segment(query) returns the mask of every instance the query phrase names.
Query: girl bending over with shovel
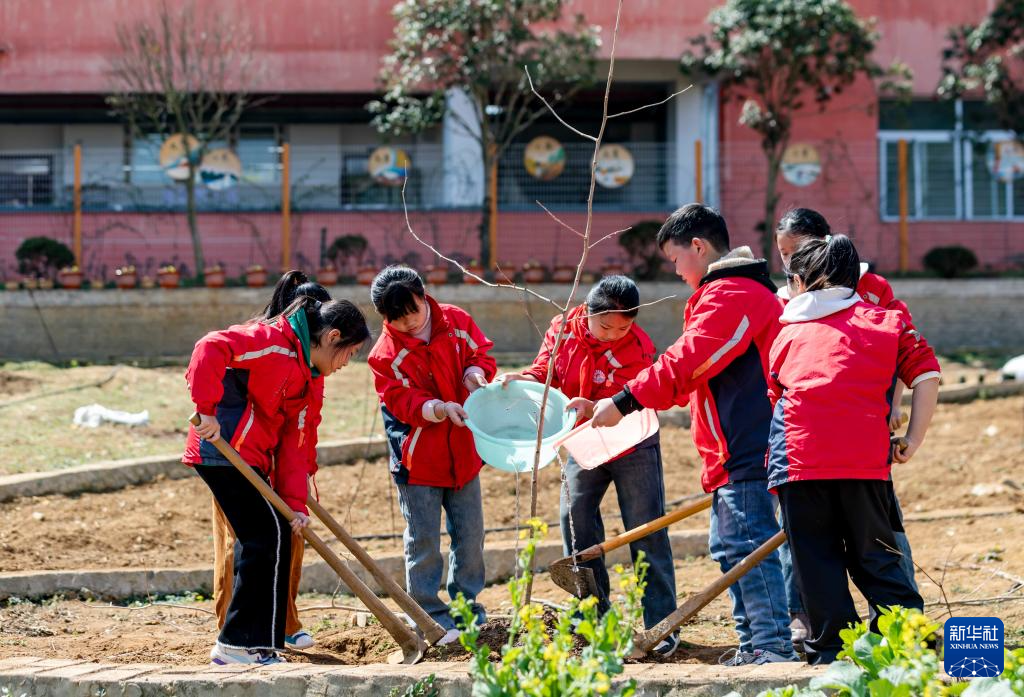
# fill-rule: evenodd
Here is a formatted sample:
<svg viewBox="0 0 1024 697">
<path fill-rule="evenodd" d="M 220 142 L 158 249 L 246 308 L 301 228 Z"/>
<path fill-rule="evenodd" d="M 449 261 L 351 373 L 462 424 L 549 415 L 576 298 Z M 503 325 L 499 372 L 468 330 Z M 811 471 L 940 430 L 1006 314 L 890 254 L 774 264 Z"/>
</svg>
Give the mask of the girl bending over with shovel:
<svg viewBox="0 0 1024 697">
<path fill-rule="evenodd" d="M 232 594 L 234 571 L 234 550 L 236 538 L 218 503 L 213 500 L 214 574 L 213 594 L 219 629 L 223 628 Z M 331 301 L 331 296 L 323 286 L 309 281 L 305 274 L 297 270 L 292 270 L 283 275 L 276 285 L 270 301 L 255 321 L 269 320 L 282 314 L 298 297 L 309 296 L 321 302 Z M 312 636 L 302 628 L 295 602 L 300 581 L 305 543 L 297 534 L 292 541 L 288 599 L 285 626 L 285 646 L 289 649 L 308 649 L 315 643 Z M 296 466 L 307 465 L 310 478 L 317 471 L 316 452 L 316 430 L 321 420 L 321 409 L 323 398 L 323 376 L 311 380 L 312 398 L 306 417 L 310 422 L 312 437 L 306 440 L 302 448 L 291 448 L 284 451 L 301 457 Z"/>
<path fill-rule="evenodd" d="M 302 295 L 277 317 L 209 333 L 197 343 L 185 376 L 201 423 L 190 430 L 182 462 L 194 467 L 216 499 L 238 540 L 239 552 L 235 561 L 234 590 L 218 640 L 211 653 L 213 663 L 276 663 L 282 660 L 276 653 L 285 647 L 285 616 L 288 603 L 292 534 L 309 524 L 306 507 L 308 464 L 304 449 L 315 439 L 316 419 L 309 416 L 316 397 L 314 379 L 343 368 L 370 336 L 364 316 L 354 305 L 346 300 L 324 302 Z M 223 436 L 264 481 L 273 473 L 273 488 L 297 514 L 291 526 L 211 444 Z"/>
<path fill-rule="evenodd" d="M 655 348 L 647 334 L 635 322 L 640 302 L 639 290 L 634 282 L 625 276 L 611 276 L 604 278 L 590 290 L 585 303 L 570 311 L 564 337 L 555 360 L 552 384 L 572 400 L 567 407 L 577 409 L 583 421 L 591 418 L 595 401 L 616 394 L 624 384 L 653 363 Z M 665 515 L 665 501 L 662 460 L 657 433 L 596 469 L 582 469 L 571 456 L 564 467 L 568 497 L 562 497 L 561 511 L 563 543 L 566 554 L 604 542 L 604 528 L 599 506 L 610 484 L 614 482 L 625 529 L 631 529 Z M 668 531 L 665 527 L 629 545 L 634 559 L 642 550 L 649 565 L 643 608 L 645 627 L 652 627 L 676 609 L 675 577 Z M 498 378 L 506 383 L 515 380 L 545 382 L 551 353 L 562 321 L 561 314 L 553 319 L 534 364 L 522 373 L 509 373 Z M 593 570 L 601 610 L 608 609 L 609 577 L 602 557 L 579 564 Z M 678 647 L 678 637 L 674 633 L 654 647 L 654 652 L 667 658 Z"/>
</svg>

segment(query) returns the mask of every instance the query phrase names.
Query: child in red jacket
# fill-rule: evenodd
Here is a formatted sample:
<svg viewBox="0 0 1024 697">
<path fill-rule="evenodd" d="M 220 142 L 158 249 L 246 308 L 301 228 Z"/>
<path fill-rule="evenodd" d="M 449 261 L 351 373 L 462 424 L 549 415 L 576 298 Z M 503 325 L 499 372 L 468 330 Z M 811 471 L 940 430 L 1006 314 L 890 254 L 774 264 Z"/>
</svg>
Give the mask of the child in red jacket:
<svg viewBox="0 0 1024 697">
<path fill-rule="evenodd" d="M 479 473 L 482 466 L 469 428 L 465 429 L 463 403 L 471 392 L 485 385 L 495 376 L 496 362 L 487 354 L 493 345 L 463 309 L 441 304 L 426 294 L 419 274 L 409 267 L 392 266 L 381 271 L 372 283 L 370 294 L 375 308 L 384 318 L 383 330 L 367 360 L 374 376 L 390 450 L 390 467 L 398 489 L 400 507 L 406 522 L 404 541 L 407 592 L 448 632 L 438 643 L 450 644 L 460 636 L 447 604 L 438 597 L 444 567 L 440 547 L 440 521 L 443 508 L 451 541 L 447 589 L 450 599 L 461 593 L 474 606 L 480 623 L 485 620 L 484 609 L 474 602 L 484 585 L 483 541 L 484 532 Z"/>
<path fill-rule="evenodd" d="M 613 276 L 604 278 L 589 291 L 586 302 L 569 312 L 564 338 L 554 363 L 552 385 L 572 399 L 567 407 L 577 409 L 582 421 L 591 417 L 595 401 L 614 395 L 630 380 L 653 363 L 655 348 L 647 334 L 635 322 L 641 297 L 635 282 L 624 276 Z M 656 434 L 629 451 L 595 469 L 584 470 L 570 457 L 564 468 L 566 496 L 561 497 L 561 528 L 565 555 L 604 541 L 604 528 L 599 506 L 610 484 L 614 482 L 624 526 L 629 530 L 664 515 L 665 499 L 660 440 Z M 672 552 L 667 529 L 662 529 L 629 545 L 634 559 L 642 551 L 649 565 L 643 602 L 645 627 L 651 628 L 677 608 Z M 504 382 L 521 379 L 545 382 L 551 355 L 563 318 L 560 314 L 553 319 L 534 364 L 523 372 L 502 375 Z M 599 601 L 602 611 L 608 607 L 609 579 L 603 558 L 584 563 L 593 569 L 600 592 Z M 656 654 L 669 657 L 678 646 L 678 636 L 673 634 L 653 649 Z"/>
<path fill-rule="evenodd" d="M 284 648 L 285 627 L 292 534 L 309 524 L 306 512 L 308 461 L 305 446 L 315 437 L 315 420 L 306 418 L 315 398 L 314 378 L 341 369 L 370 336 L 363 314 L 348 301 L 321 302 L 303 295 L 278 317 L 210 333 L 197 342 L 185 377 L 201 423 L 190 429 L 183 461 L 193 467 L 211 491 L 238 540 L 234 590 L 218 640 L 210 655 L 213 663 L 279 663 L 277 651 Z M 263 479 L 270 481 L 283 500 L 297 513 L 290 530 L 283 517 L 211 444 L 222 436 Z"/>
<path fill-rule="evenodd" d="M 689 403 L 692 417 L 691 435 L 704 464 L 701 476 L 704 490 L 713 494 L 709 535 L 709 553 L 725 573 L 779 531 L 774 497 L 767 491 L 765 465 L 771 409 L 766 395 L 768 350 L 780 328 L 778 319 L 782 309 L 764 259 L 755 259 L 747 246 L 730 251 L 728 229 L 722 216 L 713 208 L 690 203 L 671 214 L 659 232 L 656 241 L 677 272 L 695 291 L 686 304 L 682 336 L 652 365 L 626 384 L 612 399 L 602 399 L 595 409 L 594 426 L 613 426 L 626 414 L 644 407 L 658 409 Z M 799 660 L 791 644 L 788 604 L 779 555 L 773 552 L 729 589 L 739 646 L 720 659 L 724 665 L 735 666 Z"/>
<path fill-rule="evenodd" d="M 237 540 L 219 504 L 213 499 L 214 570 L 213 597 L 219 628 L 223 627 L 232 595 L 234 572 L 234 550 Z M 298 297 L 309 296 L 321 302 L 331 301 L 330 295 L 323 286 L 309 281 L 305 274 L 296 269 L 284 274 L 275 286 L 271 299 L 260 316 L 252 321 L 270 320 L 282 314 Z M 307 649 L 315 644 L 312 635 L 303 629 L 295 603 L 301 576 L 305 540 L 299 535 L 294 535 L 292 542 L 289 582 L 289 592 L 285 624 L 285 646 L 290 649 Z M 323 397 L 323 375 L 311 380 L 311 403 L 304 417 L 311 427 L 301 432 L 308 436 L 300 446 L 283 443 L 278 454 L 292 453 L 298 458 L 295 467 L 307 466 L 311 478 L 316 472 L 316 436 L 321 417 Z M 299 429 L 288 429 L 288 433 L 299 434 Z"/>
<path fill-rule="evenodd" d="M 843 646 L 838 632 L 859 618 L 848 589 L 847 574 L 870 602 L 873 631 L 878 608 L 893 605 L 922 609 L 923 602 L 901 565 L 893 530 L 903 530 L 895 508 L 890 475 L 891 461 L 908 462 L 921 444 L 937 403 L 939 367 L 933 352 L 902 311 L 887 311 L 860 299 L 855 289 L 860 278 L 859 259 L 851 240 L 841 234 L 804 242 L 791 256 L 787 276 L 792 298 L 781 317 L 783 327 L 771 349 L 769 394 L 773 407 L 768 464 L 769 486 L 777 491 L 792 555 L 794 572 L 810 622 L 810 634 L 804 646 L 810 664 L 831 663 Z M 904 449 L 890 447 L 889 416 L 897 378 L 914 388 L 912 413 Z"/>
<path fill-rule="evenodd" d="M 796 208 L 787 212 L 780 220 L 776 230 L 776 242 L 784 268 L 788 268 L 791 256 L 803 242 L 812 239 L 822 240 L 831 235 L 830 225 L 819 212 L 806 208 Z M 867 263 L 860 262 L 856 293 L 866 302 L 888 310 L 897 310 L 905 313 L 909 322 L 913 320 L 906 305 L 895 297 L 891 286 L 882 276 L 869 272 Z M 801 603 L 800 596 L 792 570 L 789 546 L 785 544 L 780 550 L 789 596 L 793 642 L 799 649 L 808 635 L 808 620 Z M 915 570 L 910 543 L 903 529 L 894 532 L 901 556 L 901 563 L 916 590 Z M 900 405 L 905 387 L 902 381 L 898 381 L 892 399 L 892 409 L 890 417 L 890 430 L 895 431 L 901 428 L 904 414 Z M 790 297 L 788 285 L 778 290 L 779 298 L 788 303 Z M 898 500 L 894 499 L 897 514 L 902 522 L 902 514 Z"/>
</svg>

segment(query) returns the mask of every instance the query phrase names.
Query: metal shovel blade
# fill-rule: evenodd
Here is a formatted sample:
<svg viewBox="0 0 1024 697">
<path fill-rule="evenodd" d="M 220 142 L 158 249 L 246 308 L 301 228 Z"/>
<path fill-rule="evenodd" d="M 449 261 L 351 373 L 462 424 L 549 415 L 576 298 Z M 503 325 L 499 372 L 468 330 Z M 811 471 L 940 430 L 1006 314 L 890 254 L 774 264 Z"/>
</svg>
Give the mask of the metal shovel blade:
<svg viewBox="0 0 1024 697">
<path fill-rule="evenodd" d="M 580 599 L 593 595 L 600 595 L 593 570 L 587 567 L 574 564 L 571 558 L 567 557 L 555 561 L 547 568 L 553 582 L 559 587 Z"/>
</svg>

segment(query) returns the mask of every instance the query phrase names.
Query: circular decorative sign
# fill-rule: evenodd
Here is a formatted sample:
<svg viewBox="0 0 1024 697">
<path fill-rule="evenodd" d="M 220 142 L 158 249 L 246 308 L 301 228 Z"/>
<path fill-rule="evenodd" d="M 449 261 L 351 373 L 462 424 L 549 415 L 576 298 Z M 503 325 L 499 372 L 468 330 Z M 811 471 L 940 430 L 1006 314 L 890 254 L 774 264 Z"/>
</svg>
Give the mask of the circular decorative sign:
<svg viewBox="0 0 1024 697">
<path fill-rule="evenodd" d="M 368 170 L 376 183 L 387 186 L 402 186 L 407 178 L 411 164 L 411 160 L 406 152 L 399 148 L 383 146 L 373 151 L 368 162 Z"/>
<path fill-rule="evenodd" d="M 1020 141 L 1011 139 L 991 143 L 987 158 L 987 163 L 990 171 L 999 181 L 1006 182 L 1018 179 L 1024 176 L 1024 145 Z"/>
<path fill-rule="evenodd" d="M 605 188 L 613 189 L 622 187 L 630 181 L 635 171 L 635 164 L 632 154 L 625 146 L 617 144 L 607 144 L 601 146 L 597 153 L 596 182 Z"/>
<path fill-rule="evenodd" d="M 172 179 L 176 181 L 183 181 L 189 178 L 189 159 L 194 163 L 198 157 L 199 143 L 197 139 L 192 136 L 186 137 L 179 133 L 169 136 L 162 144 L 159 153 L 159 163 L 164 172 Z"/>
<path fill-rule="evenodd" d="M 242 166 L 239 158 L 234 152 L 226 148 L 218 148 L 208 152 L 203 158 L 199 170 L 200 180 L 209 188 L 215 190 L 227 189 L 235 185 L 241 177 Z"/>
<path fill-rule="evenodd" d="M 525 149 L 523 159 L 526 170 L 533 177 L 542 181 L 550 181 L 556 178 L 565 170 L 566 154 L 563 146 L 557 139 L 547 136 L 538 136 L 529 142 Z"/>
<path fill-rule="evenodd" d="M 787 147 L 783 155 L 781 167 L 783 176 L 787 182 L 797 186 L 808 186 L 818 179 L 821 172 L 821 162 L 819 153 L 815 146 L 805 143 L 797 143 Z"/>
</svg>

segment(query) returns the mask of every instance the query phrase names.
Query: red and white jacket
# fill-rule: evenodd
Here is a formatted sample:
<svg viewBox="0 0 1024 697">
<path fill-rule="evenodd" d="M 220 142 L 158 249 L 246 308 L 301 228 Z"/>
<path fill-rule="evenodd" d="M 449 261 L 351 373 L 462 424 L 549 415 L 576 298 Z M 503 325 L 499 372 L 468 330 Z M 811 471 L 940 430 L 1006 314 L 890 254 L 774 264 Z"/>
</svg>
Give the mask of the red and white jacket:
<svg viewBox="0 0 1024 697">
<path fill-rule="evenodd" d="M 613 398 L 624 415 L 641 407 L 661 410 L 690 402 L 693 440 L 703 461 L 702 486 L 709 493 L 730 482 L 766 479 L 765 459 L 771 410 L 763 391 L 767 385 L 768 351 L 780 328 L 778 320 L 782 306 L 764 260 L 756 260 L 748 248 L 742 246 L 711 265 L 700 286 L 686 304 L 682 336 L 651 366 L 628 383 L 625 389 Z"/>
<path fill-rule="evenodd" d="M 397 481 L 403 483 L 450 488 L 460 488 L 477 476 L 482 466 L 469 428 L 456 426 L 446 419 L 437 422 L 430 417 L 431 410 L 423 407 L 434 400 L 463 404 L 469 393 L 463 382 L 468 371 L 480 371 L 489 382 L 496 373 L 496 361 L 487 353 L 494 345 L 482 332 L 467 312 L 455 306 L 438 304 L 431 296 L 425 296 L 430 310 L 431 332 L 429 342 L 395 330 L 387 322 L 368 358 L 382 406 L 382 414 L 391 452 L 391 470 Z"/>
<path fill-rule="evenodd" d="M 783 326 L 770 352 L 769 396 L 773 407 L 768 463 L 770 488 L 796 481 L 820 479 L 888 479 L 890 475 L 890 443 L 889 420 L 897 378 L 912 388 L 924 380 L 939 377 L 939 365 L 931 348 L 902 311 L 887 311 L 863 301 L 850 288 L 831 288 L 802 294 L 788 303 L 781 319 Z"/>
<path fill-rule="evenodd" d="M 656 349 L 648 335 L 634 321 L 628 332 L 616 342 L 601 342 L 590 333 L 587 320 L 588 309 L 584 303 L 570 311 L 566 328 L 555 362 L 552 384 L 569 398 L 580 397 L 596 400 L 613 396 L 642 370 L 652 365 Z M 542 383 L 546 380 L 550 357 L 562 320 L 562 315 L 556 315 L 544 337 L 541 349 L 532 365 L 523 372 Z"/>
<path fill-rule="evenodd" d="M 892 288 L 888 281 L 880 275 L 868 271 L 869 265 L 863 261 L 860 265 L 860 278 L 856 290 L 861 299 L 870 304 L 879 306 L 887 310 L 895 310 L 904 312 L 909 319 L 913 319 L 906 304 L 895 298 Z M 778 294 L 785 304 L 790 298 L 788 286 L 784 286 L 778 289 Z"/>
<path fill-rule="evenodd" d="M 216 416 L 221 428 L 221 436 L 237 450 L 245 461 L 269 476 L 276 491 L 293 510 L 306 513 L 307 479 L 316 469 L 316 435 L 323 399 L 323 379 L 312 379 L 299 339 L 285 318 L 281 317 L 272 324 L 253 322 L 210 333 L 197 342 L 185 376 L 197 413 Z M 190 428 L 183 460 L 185 464 L 231 466 L 210 443 L 200 439 L 194 428 Z"/>
</svg>

